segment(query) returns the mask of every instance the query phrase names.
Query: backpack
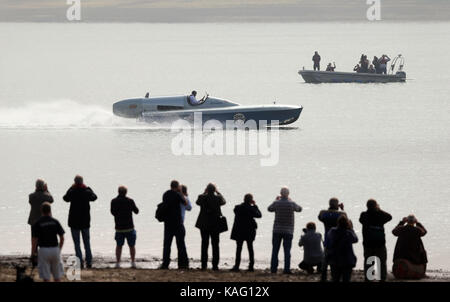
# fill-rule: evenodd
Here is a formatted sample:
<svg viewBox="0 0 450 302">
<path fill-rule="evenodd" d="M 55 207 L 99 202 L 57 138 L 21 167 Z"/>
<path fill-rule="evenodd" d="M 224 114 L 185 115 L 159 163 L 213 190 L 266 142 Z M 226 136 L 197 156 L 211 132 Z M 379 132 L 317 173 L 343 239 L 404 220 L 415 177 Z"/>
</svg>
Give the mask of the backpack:
<svg viewBox="0 0 450 302">
<path fill-rule="evenodd" d="M 168 209 L 167 204 L 163 202 L 162 202 L 158 204 L 157 207 L 155 215 L 155 217 L 159 222 L 163 222 L 167 219 Z"/>
</svg>

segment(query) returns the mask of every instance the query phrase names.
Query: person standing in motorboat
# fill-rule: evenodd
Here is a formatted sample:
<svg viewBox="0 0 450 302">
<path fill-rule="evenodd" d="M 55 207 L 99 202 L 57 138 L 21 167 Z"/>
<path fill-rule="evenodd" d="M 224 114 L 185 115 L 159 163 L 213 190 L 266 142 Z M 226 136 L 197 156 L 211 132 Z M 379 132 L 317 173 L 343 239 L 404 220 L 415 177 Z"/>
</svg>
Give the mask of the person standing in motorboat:
<svg viewBox="0 0 450 302">
<path fill-rule="evenodd" d="M 317 51 L 315 51 L 315 53 L 313 57 L 312 56 L 312 60 L 314 63 L 313 68 L 315 72 L 316 68 L 319 72 L 320 70 L 320 62 L 321 58 Z"/>
<path fill-rule="evenodd" d="M 380 61 L 380 65 L 379 66 L 381 75 L 382 74 L 387 74 L 387 63 L 391 60 L 387 55 L 383 54 L 379 61 Z"/>
</svg>

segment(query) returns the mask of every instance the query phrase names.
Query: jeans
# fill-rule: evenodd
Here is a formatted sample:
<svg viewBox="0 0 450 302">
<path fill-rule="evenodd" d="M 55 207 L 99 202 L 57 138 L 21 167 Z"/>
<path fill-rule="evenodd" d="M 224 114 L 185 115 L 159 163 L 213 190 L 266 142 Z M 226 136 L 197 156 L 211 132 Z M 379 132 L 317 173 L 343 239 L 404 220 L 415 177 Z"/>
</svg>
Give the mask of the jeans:
<svg viewBox="0 0 450 302">
<path fill-rule="evenodd" d="M 331 264 L 333 265 L 330 265 L 332 278 L 333 282 L 340 282 L 342 279 L 342 282 L 350 282 L 351 277 L 352 273 L 352 267 L 339 267 L 335 265 Z"/>
<path fill-rule="evenodd" d="M 90 244 L 90 230 L 89 228 L 83 229 L 77 229 L 71 228 L 71 232 L 75 248 L 75 251 L 76 255 L 79 259 L 81 264 L 83 263 L 83 257 L 80 244 L 80 232 L 82 237 L 86 256 L 85 260 L 87 265 L 91 265 L 92 263 L 92 256 Z"/>
<path fill-rule="evenodd" d="M 288 233 L 273 233 L 272 245 L 273 245 L 272 255 L 271 262 L 271 272 L 276 273 L 278 266 L 278 255 L 281 245 L 281 241 L 283 241 L 284 257 L 284 272 L 290 272 L 290 264 L 291 256 L 290 252 L 292 244 L 293 235 Z"/>
<path fill-rule="evenodd" d="M 207 269 L 208 255 L 209 240 L 211 237 L 212 251 L 213 255 L 212 262 L 213 269 L 218 269 L 219 260 L 220 256 L 219 247 L 219 237 L 220 233 L 216 232 L 210 232 L 206 230 L 200 230 L 201 234 L 202 241 L 201 242 L 201 265 L 202 269 Z"/>
<path fill-rule="evenodd" d="M 176 242 L 178 253 L 178 268 L 187 268 L 189 264 L 185 242 L 185 229 L 183 225 L 176 227 L 169 227 L 165 224 L 164 231 L 164 236 L 163 259 L 163 263 L 161 267 L 168 268 L 171 260 L 170 258 L 172 241 L 174 236 L 176 238 Z"/>
<path fill-rule="evenodd" d="M 370 267 L 367 263 L 367 259 L 372 256 L 375 256 L 379 258 L 380 262 L 380 278 L 381 282 L 386 280 L 387 272 L 387 263 L 386 265 L 387 257 L 387 253 L 386 248 L 384 245 L 383 247 L 373 248 L 364 247 L 364 263 L 365 281 L 369 281 L 367 277 L 367 271 Z"/>
<path fill-rule="evenodd" d="M 327 248 L 325 248 L 324 253 L 324 257 L 321 268 L 321 280 L 322 282 L 326 282 L 327 280 L 327 272 L 329 264 L 328 261 L 328 252 Z"/>
<path fill-rule="evenodd" d="M 239 240 L 235 243 L 237 243 L 236 254 L 235 264 L 235 268 L 239 268 L 241 260 L 241 254 L 244 241 L 243 240 Z M 253 241 L 246 241 L 249 254 L 249 269 L 253 269 L 254 263 L 254 256 Z"/>
</svg>

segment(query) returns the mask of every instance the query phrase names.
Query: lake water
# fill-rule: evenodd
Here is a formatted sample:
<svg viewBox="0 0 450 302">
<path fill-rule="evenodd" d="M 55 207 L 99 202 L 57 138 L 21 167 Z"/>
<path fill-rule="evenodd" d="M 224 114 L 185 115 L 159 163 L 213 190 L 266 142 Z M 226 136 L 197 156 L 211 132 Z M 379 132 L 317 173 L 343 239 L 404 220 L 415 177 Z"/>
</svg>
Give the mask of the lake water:
<svg viewBox="0 0 450 302">
<path fill-rule="evenodd" d="M 61 199 L 76 173 L 81 174 L 100 197 L 92 206 L 91 242 L 95 255 L 112 256 L 115 247 L 113 218 L 109 212 L 109 206 L 119 184 L 127 185 L 141 212 L 135 218 L 138 256 L 162 256 L 163 226 L 153 218 L 156 205 L 173 178 L 187 185 L 193 202 L 209 181 L 215 182 L 228 202 L 223 211 L 232 226 L 234 205 L 242 201 L 244 193 L 251 192 L 263 212 L 255 244 L 258 263 L 266 263 L 270 257 L 273 215 L 265 210 L 284 184 L 291 188 L 291 197 L 303 207 L 303 212 L 297 214 L 293 250 L 293 267 L 301 260 L 302 253 L 296 245 L 305 223 L 317 220 L 318 211 L 327 207 L 329 198 L 335 196 L 342 200 L 361 240 L 361 226 L 357 220 L 368 198 L 374 198 L 395 218 L 386 225 L 388 254 L 390 266 L 395 240 L 390 232 L 402 217 L 413 212 L 429 231 L 424 242 L 429 254 L 429 267 L 450 269 L 450 221 L 447 217 L 450 210 L 450 118 L 450 64 L 448 59 L 450 23 L 379 23 L 214 24 L 42 24 L 0 23 L 0 159 L 1 163 L 0 234 L 0 254 L 29 253 L 30 245 L 28 194 L 33 191 L 35 178 L 45 178 L 55 199 L 53 214 L 67 230 L 68 205 Z M 170 144 L 176 135 L 166 128 L 144 125 L 112 117 L 111 104 L 120 99 L 144 95 L 148 91 L 153 95 L 187 94 L 193 89 L 248 105 L 278 103 L 304 106 L 300 119 L 287 130 L 280 131 L 280 157 L 277 166 L 261 167 L 259 156 L 174 156 Z M 322 55 L 322 64 L 335 61 L 339 71 L 351 71 L 363 52 L 370 58 L 386 53 L 392 57 L 400 53 L 406 58 L 407 83 L 390 84 L 305 84 L 297 72 L 301 67 L 312 68 L 311 56 L 316 49 Z M 194 226 L 199 210 L 195 207 L 186 217 L 188 255 L 196 259 L 200 258 L 200 233 Z M 231 261 L 236 247 L 228 233 L 221 235 L 222 263 Z M 362 243 L 354 246 L 358 257 L 358 267 L 362 267 Z M 72 241 L 69 236 L 63 253 L 73 253 Z"/>
</svg>

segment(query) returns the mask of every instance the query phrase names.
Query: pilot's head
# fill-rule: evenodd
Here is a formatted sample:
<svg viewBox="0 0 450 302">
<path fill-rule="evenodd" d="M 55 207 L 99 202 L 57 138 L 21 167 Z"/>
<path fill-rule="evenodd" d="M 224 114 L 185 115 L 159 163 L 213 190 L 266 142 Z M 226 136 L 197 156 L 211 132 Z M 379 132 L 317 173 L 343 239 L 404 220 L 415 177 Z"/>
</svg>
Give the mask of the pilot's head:
<svg viewBox="0 0 450 302">
<path fill-rule="evenodd" d="M 194 89 L 194 92 L 193 90 L 191 94 L 194 96 L 198 95 L 197 94 L 197 93 Z"/>
</svg>

